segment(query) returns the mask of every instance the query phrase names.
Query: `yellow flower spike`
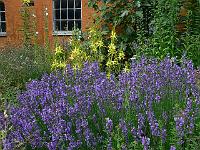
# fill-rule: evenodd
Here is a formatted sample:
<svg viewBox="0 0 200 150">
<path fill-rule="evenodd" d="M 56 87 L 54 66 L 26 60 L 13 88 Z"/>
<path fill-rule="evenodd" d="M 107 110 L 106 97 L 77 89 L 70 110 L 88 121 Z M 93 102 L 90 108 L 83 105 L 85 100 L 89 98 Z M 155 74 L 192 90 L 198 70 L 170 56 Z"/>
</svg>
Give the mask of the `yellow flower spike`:
<svg viewBox="0 0 200 150">
<path fill-rule="evenodd" d="M 100 48 L 103 47 L 104 44 L 102 40 L 100 40 L 98 44 L 99 49 Z"/>
<path fill-rule="evenodd" d="M 22 0 L 22 3 L 27 4 L 28 4 L 32 1 L 30 0 Z"/>
<path fill-rule="evenodd" d="M 56 45 L 55 52 L 61 52 L 62 50 L 61 46 L 57 44 Z"/>
<path fill-rule="evenodd" d="M 76 64 L 72 66 L 73 70 L 76 71 L 77 69 L 77 68 Z"/>
<path fill-rule="evenodd" d="M 88 60 L 87 59 L 87 55 L 86 52 L 82 52 L 82 56 L 84 61 Z"/>
<path fill-rule="evenodd" d="M 108 67 L 112 66 L 112 61 L 109 59 L 106 64 L 107 68 Z"/>
<path fill-rule="evenodd" d="M 130 72 L 130 69 L 128 64 L 126 60 L 125 64 L 125 68 L 123 69 L 125 73 L 126 72 Z"/>
<path fill-rule="evenodd" d="M 114 55 L 116 53 L 115 49 L 116 51 L 116 47 L 114 43 L 109 43 L 111 44 L 107 47 L 109 48 L 108 51 L 110 54 L 110 55 Z"/>
<path fill-rule="evenodd" d="M 116 39 L 116 34 L 115 29 L 114 27 L 111 33 L 111 39 Z"/>
<path fill-rule="evenodd" d="M 65 67 L 65 62 L 66 64 L 65 59 L 65 55 L 63 51 L 63 49 L 60 45 L 56 44 L 54 58 L 53 62 L 51 66 L 52 71 L 54 69 L 60 68 L 61 69 Z"/>
<path fill-rule="evenodd" d="M 62 47 L 61 46 L 57 46 L 55 50 L 55 55 L 59 55 L 63 53 L 62 51 L 63 51 Z"/>
<path fill-rule="evenodd" d="M 72 60 L 76 58 L 79 54 L 80 52 L 78 51 L 80 50 L 75 47 L 75 49 L 71 52 L 70 59 Z"/>
<path fill-rule="evenodd" d="M 107 74 L 107 78 L 110 79 L 111 75 L 110 70 Z"/>
<path fill-rule="evenodd" d="M 112 65 L 114 66 L 119 64 L 118 63 L 117 59 L 116 59 L 112 61 Z"/>
<path fill-rule="evenodd" d="M 90 46 L 90 47 L 93 52 L 97 52 L 97 47 L 93 41 L 91 45 Z"/>
<path fill-rule="evenodd" d="M 55 61 L 54 61 L 52 65 L 51 64 L 51 69 L 54 69 L 56 65 L 57 65 Z"/>
<path fill-rule="evenodd" d="M 74 58 L 72 54 L 71 54 L 69 58 L 71 60 L 75 59 Z"/>
<path fill-rule="evenodd" d="M 119 53 L 119 57 L 118 55 L 119 60 L 120 60 L 124 59 L 125 55 L 122 49 L 121 51 L 120 49 Z"/>
<path fill-rule="evenodd" d="M 74 53 L 72 52 L 69 58 L 71 60 L 72 60 L 76 57 L 74 57 Z"/>
<path fill-rule="evenodd" d="M 99 57 L 99 61 L 102 62 L 103 62 L 104 58 L 105 57 L 101 54 Z"/>
</svg>

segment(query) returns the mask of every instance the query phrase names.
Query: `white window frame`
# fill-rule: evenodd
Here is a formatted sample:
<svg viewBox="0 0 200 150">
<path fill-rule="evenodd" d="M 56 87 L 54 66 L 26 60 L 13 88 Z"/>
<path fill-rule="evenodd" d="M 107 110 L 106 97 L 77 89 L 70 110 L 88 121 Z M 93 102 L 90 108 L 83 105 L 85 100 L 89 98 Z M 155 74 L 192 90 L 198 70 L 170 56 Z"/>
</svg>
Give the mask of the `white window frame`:
<svg viewBox="0 0 200 150">
<path fill-rule="evenodd" d="M 52 0 L 53 2 L 53 14 L 52 12 L 53 16 L 53 35 L 72 35 L 72 31 L 56 31 L 55 26 L 56 28 L 55 21 L 55 15 L 56 17 L 55 10 L 58 10 L 56 9 L 55 8 L 55 6 L 54 1 L 56 0 Z M 56 19 L 61 21 L 64 20 L 68 21 L 73 20 L 74 22 L 77 21 L 81 21 L 81 29 L 79 30 L 82 30 L 82 0 L 81 1 L 81 8 L 75 8 L 75 0 L 74 1 L 74 6 L 73 10 L 80 9 L 81 11 L 81 19 L 75 19 L 75 10 L 74 13 L 74 18 L 72 19 L 68 19 L 68 15 L 67 14 L 67 19 L 62 19 L 61 16 L 61 12 L 60 15 L 60 19 Z M 70 9 L 72 8 L 68 8 L 68 0 L 66 0 L 67 2 L 67 8 L 64 8 L 65 9 Z M 62 8 L 63 9 L 62 7 L 61 9 L 61 0 L 60 1 L 60 10 L 59 8 L 60 12 Z M 61 27 L 61 22 L 60 25 Z"/>
<path fill-rule="evenodd" d="M 1 2 L 4 6 L 4 11 L 0 10 L 0 36 L 6 36 L 6 31 L 4 32 L 2 32 L 2 28 L 1 27 L 2 23 L 5 23 L 5 28 L 6 28 L 6 16 L 5 3 L 2 1 L 0 1 L 0 4 Z M 5 16 L 3 17 L 5 17 L 5 21 L 1 21 L 1 13 L 4 12 Z M 5 29 L 5 30 L 6 30 L 6 29 Z"/>
</svg>

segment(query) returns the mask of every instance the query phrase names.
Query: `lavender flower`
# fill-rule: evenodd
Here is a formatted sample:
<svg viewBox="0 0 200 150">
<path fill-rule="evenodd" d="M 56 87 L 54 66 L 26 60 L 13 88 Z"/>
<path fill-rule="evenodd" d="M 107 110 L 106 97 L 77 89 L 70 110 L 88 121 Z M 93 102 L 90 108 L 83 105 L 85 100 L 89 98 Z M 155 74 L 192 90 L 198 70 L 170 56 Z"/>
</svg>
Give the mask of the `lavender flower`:
<svg viewBox="0 0 200 150">
<path fill-rule="evenodd" d="M 111 133 L 113 129 L 113 123 L 111 119 L 107 118 L 106 119 L 106 128 L 109 133 Z"/>
<path fill-rule="evenodd" d="M 110 136 L 107 147 L 107 150 L 113 150 L 112 145 L 112 140 Z"/>
<path fill-rule="evenodd" d="M 176 131 L 178 132 L 178 136 L 180 140 L 178 142 L 179 144 L 183 144 L 183 140 L 182 140 L 184 136 L 184 130 L 185 120 L 181 115 L 180 117 L 176 117 L 175 119 L 176 125 Z"/>
<path fill-rule="evenodd" d="M 156 136 L 160 136 L 159 124 L 158 124 L 157 120 L 156 120 L 154 115 L 153 112 L 149 111 L 147 114 L 147 115 L 149 122 L 150 127 L 152 134 L 152 135 Z"/>
<path fill-rule="evenodd" d="M 126 125 L 125 121 L 121 119 L 119 125 L 120 129 L 121 129 L 123 134 L 124 134 L 125 137 L 127 137 L 128 133 L 127 125 Z"/>
<path fill-rule="evenodd" d="M 176 150 L 176 149 L 173 145 L 172 147 L 171 145 L 170 150 Z"/>
<path fill-rule="evenodd" d="M 4 140 L 4 149 L 14 149 L 17 144 L 16 141 L 26 143 L 36 148 L 60 149 L 63 143 L 67 150 L 80 148 L 97 149 L 97 145 L 103 145 L 107 139 L 105 136 L 105 129 L 109 136 L 107 148 L 110 149 L 116 149 L 115 145 L 112 140 L 111 133 L 115 133 L 114 123 L 118 124 L 125 138 L 124 149 L 128 148 L 128 144 L 135 141 L 141 143 L 145 149 L 150 149 L 150 140 L 152 148 L 156 147 L 154 138 L 162 140 L 163 144 L 169 142 L 168 136 L 170 124 L 168 123 L 174 118 L 176 128 L 180 142 L 187 133 L 192 134 L 195 126 L 194 124 L 198 116 L 200 101 L 200 93 L 195 86 L 194 77 L 194 70 L 191 61 L 185 61 L 183 66 L 176 65 L 171 59 L 167 57 L 162 62 L 152 59 L 143 58 L 139 61 L 134 60 L 131 65 L 131 72 L 121 73 L 118 81 L 113 75 L 108 79 L 105 72 L 100 72 L 97 62 L 90 64 L 86 62 L 82 70 L 74 71 L 68 64 L 64 74 L 58 71 L 54 72 L 49 75 L 45 74 L 41 80 L 34 80 L 27 84 L 27 90 L 22 93 L 18 96 L 19 106 L 9 108 L 8 120 L 14 129 L 8 134 Z M 0 129 L 4 128 L 4 118 L 2 113 L 0 113 Z M 174 107 L 177 103 L 182 106 L 178 112 Z M 162 125 L 157 123 L 161 121 Z M 171 149 L 175 148 L 171 145 Z"/>
<path fill-rule="evenodd" d="M 6 121 L 4 114 L 0 112 L 0 130 L 3 130 L 5 127 L 5 119 Z"/>
<path fill-rule="evenodd" d="M 162 142 L 165 143 L 166 142 L 167 132 L 166 134 L 167 131 L 164 127 L 162 130 L 162 134 L 161 132 L 162 136 L 161 134 L 162 138 Z"/>
<path fill-rule="evenodd" d="M 142 144 L 144 148 L 144 150 L 148 150 L 149 148 L 150 143 L 150 139 L 147 137 L 143 136 L 142 139 Z"/>
</svg>

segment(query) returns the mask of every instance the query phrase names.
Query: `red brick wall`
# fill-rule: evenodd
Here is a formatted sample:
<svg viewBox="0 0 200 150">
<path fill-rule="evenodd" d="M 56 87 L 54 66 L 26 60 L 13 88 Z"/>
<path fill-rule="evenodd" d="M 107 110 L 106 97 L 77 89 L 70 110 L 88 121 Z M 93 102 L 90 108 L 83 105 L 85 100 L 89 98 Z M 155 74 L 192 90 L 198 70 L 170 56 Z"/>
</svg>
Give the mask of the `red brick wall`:
<svg viewBox="0 0 200 150">
<path fill-rule="evenodd" d="M 22 33 L 20 30 L 22 27 L 22 22 L 20 12 L 21 7 L 22 9 L 22 5 L 21 0 L 0 0 L 4 2 L 6 11 L 6 36 L 0 36 L 0 47 L 10 46 L 14 46 L 19 45 L 23 42 Z M 56 36 L 60 41 L 67 39 L 70 36 L 57 36 L 53 35 L 53 16 L 52 12 L 53 12 L 52 8 L 53 8 L 52 4 L 52 0 L 35 0 L 33 8 L 33 11 L 35 11 L 37 25 L 38 39 L 39 43 L 42 44 L 45 42 L 45 36 L 46 38 L 44 27 L 45 29 L 45 10 L 47 7 L 48 15 L 48 27 L 49 31 L 48 34 L 48 38 L 52 46 Z M 93 10 L 88 8 L 87 4 L 88 0 L 82 0 L 82 30 L 85 31 L 91 21 L 91 17 L 93 12 Z"/>
<path fill-rule="evenodd" d="M 20 21 L 19 23 L 20 17 L 19 10 L 21 3 L 20 5 L 20 1 L 16 0 L 15 1 L 11 0 L 3 0 L 4 4 L 5 4 L 6 16 L 6 29 L 7 33 L 6 36 L 2 37 L 0 35 L 0 47 L 5 46 L 7 46 L 9 44 L 15 45 L 17 43 L 21 41 L 21 39 L 19 35 L 19 27 Z M 9 16 L 8 14 L 9 11 Z"/>
</svg>

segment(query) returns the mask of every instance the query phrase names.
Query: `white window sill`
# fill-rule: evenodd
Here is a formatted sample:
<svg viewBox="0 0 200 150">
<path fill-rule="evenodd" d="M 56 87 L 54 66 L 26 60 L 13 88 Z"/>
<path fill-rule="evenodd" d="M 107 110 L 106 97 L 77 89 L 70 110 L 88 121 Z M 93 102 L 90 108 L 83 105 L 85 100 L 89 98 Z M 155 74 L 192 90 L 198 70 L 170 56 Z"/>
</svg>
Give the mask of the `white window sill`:
<svg viewBox="0 0 200 150">
<path fill-rule="evenodd" d="M 6 36 L 6 32 L 0 32 L 0 37 L 5 37 Z"/>
<path fill-rule="evenodd" d="M 66 36 L 64 35 L 71 36 L 72 35 L 72 31 L 55 31 L 54 30 L 53 35 L 57 36 L 55 35 L 60 36 Z"/>
</svg>

